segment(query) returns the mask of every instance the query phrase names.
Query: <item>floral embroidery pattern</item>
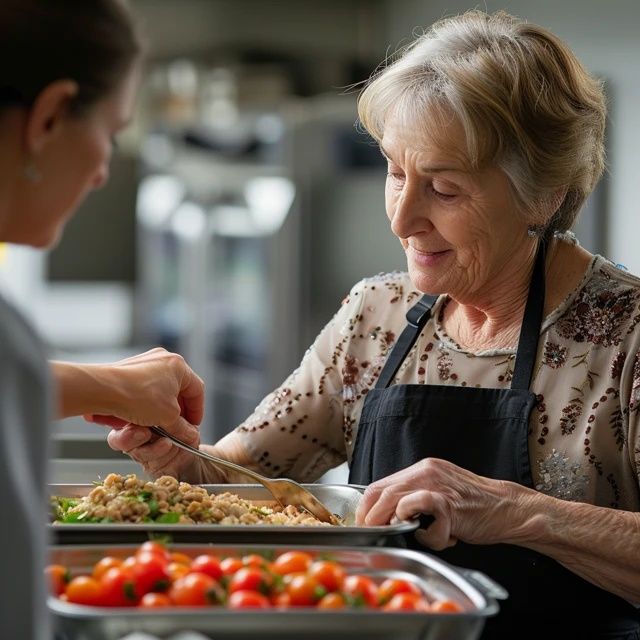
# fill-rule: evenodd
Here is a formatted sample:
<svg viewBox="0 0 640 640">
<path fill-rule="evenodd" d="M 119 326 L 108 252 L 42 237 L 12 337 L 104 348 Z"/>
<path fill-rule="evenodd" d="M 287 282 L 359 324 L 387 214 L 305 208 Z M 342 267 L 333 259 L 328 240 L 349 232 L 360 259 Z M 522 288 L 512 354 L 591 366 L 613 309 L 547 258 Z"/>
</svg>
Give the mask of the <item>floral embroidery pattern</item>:
<svg viewBox="0 0 640 640">
<path fill-rule="evenodd" d="M 568 435 L 572 433 L 576 427 L 578 419 L 582 413 L 582 402 L 579 398 L 575 398 L 570 401 L 570 403 L 562 409 L 562 415 L 560 419 L 561 433 L 564 435 Z"/>
<path fill-rule="evenodd" d="M 573 339 L 577 342 L 588 342 L 599 345 L 606 346 L 618 345 L 621 340 L 621 335 L 639 300 L 640 294 L 637 290 L 616 286 L 611 277 L 601 271 L 599 275 L 590 281 L 581 291 L 574 305 L 557 323 L 558 331 L 562 337 Z"/>
<path fill-rule="evenodd" d="M 611 376 L 614 380 L 620 377 L 624 363 L 626 359 L 626 352 L 618 352 L 615 357 L 611 364 Z"/>
<path fill-rule="evenodd" d="M 562 347 L 558 344 L 553 342 L 545 342 L 543 353 L 543 364 L 555 369 L 559 368 L 565 364 L 567 355 L 567 347 Z"/>
</svg>

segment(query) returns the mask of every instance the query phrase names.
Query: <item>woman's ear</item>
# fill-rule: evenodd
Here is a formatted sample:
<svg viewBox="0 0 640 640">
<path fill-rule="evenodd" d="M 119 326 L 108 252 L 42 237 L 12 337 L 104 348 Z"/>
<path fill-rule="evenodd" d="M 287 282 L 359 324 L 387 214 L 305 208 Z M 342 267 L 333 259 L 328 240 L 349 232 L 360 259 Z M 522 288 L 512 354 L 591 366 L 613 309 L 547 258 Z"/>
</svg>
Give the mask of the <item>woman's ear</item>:
<svg viewBox="0 0 640 640">
<path fill-rule="evenodd" d="M 25 131 L 25 141 L 26 149 L 29 155 L 36 155 L 40 153 L 51 139 L 55 136 L 68 114 L 71 102 L 78 92 L 78 84 L 71 80 L 57 80 L 46 86 L 39 94 L 28 112 Z"/>
</svg>

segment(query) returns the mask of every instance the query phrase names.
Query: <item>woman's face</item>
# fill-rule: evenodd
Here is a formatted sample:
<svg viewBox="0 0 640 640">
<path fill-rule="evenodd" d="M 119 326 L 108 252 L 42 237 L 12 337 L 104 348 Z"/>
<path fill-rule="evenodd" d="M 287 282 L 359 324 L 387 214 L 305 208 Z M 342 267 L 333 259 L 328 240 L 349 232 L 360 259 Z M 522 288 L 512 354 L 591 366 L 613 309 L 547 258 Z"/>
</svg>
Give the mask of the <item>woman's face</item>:
<svg viewBox="0 0 640 640">
<path fill-rule="evenodd" d="M 80 116 L 67 116 L 60 126 L 55 138 L 41 155 L 36 158 L 34 163 L 41 176 L 37 181 L 27 185 L 16 207 L 20 218 L 3 234 L 5 240 L 42 247 L 55 245 L 67 221 L 90 192 L 103 186 L 109 178 L 109 164 L 113 149 L 115 135 L 126 126 L 131 117 L 138 76 L 137 70 L 133 70 L 113 92 L 90 108 L 88 112 Z"/>
<path fill-rule="evenodd" d="M 456 300 L 472 302 L 487 294 L 495 283 L 503 282 L 516 264 L 524 263 L 531 250 L 525 219 L 515 210 L 508 180 L 504 173 L 495 167 L 473 172 L 465 156 L 465 138 L 462 126 L 453 119 L 438 129 L 438 140 L 447 140 L 446 146 L 439 144 L 427 134 L 420 134 L 392 118 L 386 124 L 381 146 L 388 163 L 388 173 L 385 192 L 386 208 L 393 233 L 399 238 L 407 256 L 409 274 L 415 286 L 421 291 L 432 294 L 447 293 Z"/>
</svg>

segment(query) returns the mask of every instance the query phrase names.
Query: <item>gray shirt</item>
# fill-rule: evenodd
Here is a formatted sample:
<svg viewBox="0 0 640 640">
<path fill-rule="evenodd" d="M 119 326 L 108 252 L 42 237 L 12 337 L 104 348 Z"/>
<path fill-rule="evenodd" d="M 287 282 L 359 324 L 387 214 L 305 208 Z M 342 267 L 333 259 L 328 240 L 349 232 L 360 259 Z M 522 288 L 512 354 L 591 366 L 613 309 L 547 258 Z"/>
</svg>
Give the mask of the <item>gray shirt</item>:
<svg viewBox="0 0 640 640">
<path fill-rule="evenodd" d="M 46 536 L 45 524 L 48 511 L 46 493 L 50 409 L 51 405 L 48 365 L 43 344 L 24 317 L 12 306 L 0 297 L 0 489 L 2 497 L 0 532 L 0 547 L 2 554 L 0 577 L 0 639 L 50 640 L 51 636 L 45 609 L 45 585 L 43 570 L 45 564 Z"/>
</svg>

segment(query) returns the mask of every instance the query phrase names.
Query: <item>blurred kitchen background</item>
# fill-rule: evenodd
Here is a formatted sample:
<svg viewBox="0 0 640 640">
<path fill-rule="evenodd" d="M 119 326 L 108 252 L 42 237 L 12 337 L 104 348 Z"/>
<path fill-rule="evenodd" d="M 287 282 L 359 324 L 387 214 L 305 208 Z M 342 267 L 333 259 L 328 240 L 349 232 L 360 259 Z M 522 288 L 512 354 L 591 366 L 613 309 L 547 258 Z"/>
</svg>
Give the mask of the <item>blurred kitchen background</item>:
<svg viewBox="0 0 640 640">
<path fill-rule="evenodd" d="M 95 362 L 116 360 L 157 345 L 180 352 L 208 384 L 203 440 L 215 441 L 243 420 L 265 394 L 279 384 L 298 363 L 308 345 L 338 307 L 351 285 L 362 277 L 404 267 L 403 252 L 386 224 L 383 199 L 385 166 L 375 145 L 355 128 L 357 83 L 364 81 L 382 59 L 435 20 L 478 5 L 468 0 L 131 0 L 146 33 L 150 50 L 135 122 L 119 139 L 108 186 L 91 196 L 68 226 L 61 244 L 48 254 L 12 246 L 6 247 L 0 261 L 0 283 L 4 291 L 21 305 L 48 340 L 56 357 Z M 585 64 L 606 81 L 611 107 L 608 138 L 610 171 L 584 211 L 576 232 L 585 246 L 640 274 L 640 256 L 635 241 L 640 135 L 640 39 L 640 4 L 635 0 L 520 0 L 497 2 L 481 3 L 488 12 L 501 8 L 551 28 L 571 45 Z M 55 481 L 91 480 L 97 473 L 130 468 L 130 463 L 107 448 L 104 429 L 77 419 L 55 423 L 56 455 Z M 328 479 L 343 480 L 344 470 Z"/>
</svg>

